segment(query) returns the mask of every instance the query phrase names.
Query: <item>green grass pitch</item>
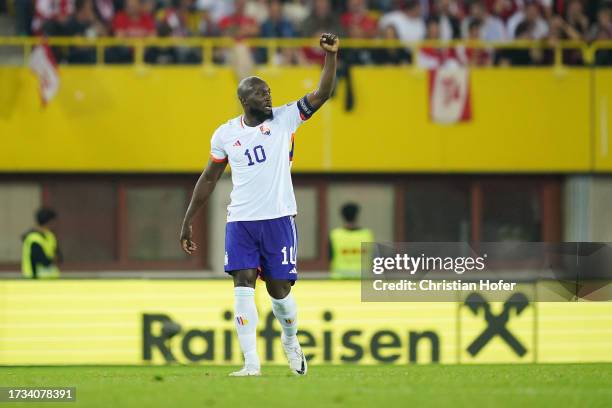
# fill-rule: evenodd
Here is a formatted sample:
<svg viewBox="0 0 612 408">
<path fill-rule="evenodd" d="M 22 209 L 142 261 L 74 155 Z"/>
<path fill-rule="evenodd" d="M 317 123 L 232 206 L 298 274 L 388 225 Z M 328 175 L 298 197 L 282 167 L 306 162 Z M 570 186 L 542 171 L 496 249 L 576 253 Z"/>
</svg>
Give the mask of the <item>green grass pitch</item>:
<svg viewBox="0 0 612 408">
<path fill-rule="evenodd" d="M 553 364 L 547 365 L 371 366 L 311 366 L 307 377 L 295 377 L 283 366 L 263 366 L 263 377 L 231 378 L 226 376 L 234 367 L 212 366 L 144 366 L 0 367 L 0 386 L 77 386 L 77 401 L 70 403 L 0 403 L 0 408 L 12 406 L 77 407 L 268 407 L 472 407 L 480 406 L 495 407 L 527 406 L 536 407 L 612 407 L 612 364 Z"/>
</svg>

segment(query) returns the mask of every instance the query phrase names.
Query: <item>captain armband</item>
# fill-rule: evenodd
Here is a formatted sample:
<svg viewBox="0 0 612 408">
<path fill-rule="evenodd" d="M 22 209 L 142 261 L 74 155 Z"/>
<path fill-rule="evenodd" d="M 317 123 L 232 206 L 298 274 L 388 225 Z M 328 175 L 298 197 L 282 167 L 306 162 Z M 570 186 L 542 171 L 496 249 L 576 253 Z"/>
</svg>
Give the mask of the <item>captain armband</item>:
<svg viewBox="0 0 612 408">
<path fill-rule="evenodd" d="M 308 119 L 315 113 L 317 109 L 313 108 L 310 103 L 309 103 L 306 95 L 298 101 L 297 104 L 301 119 L 304 121 Z"/>
</svg>

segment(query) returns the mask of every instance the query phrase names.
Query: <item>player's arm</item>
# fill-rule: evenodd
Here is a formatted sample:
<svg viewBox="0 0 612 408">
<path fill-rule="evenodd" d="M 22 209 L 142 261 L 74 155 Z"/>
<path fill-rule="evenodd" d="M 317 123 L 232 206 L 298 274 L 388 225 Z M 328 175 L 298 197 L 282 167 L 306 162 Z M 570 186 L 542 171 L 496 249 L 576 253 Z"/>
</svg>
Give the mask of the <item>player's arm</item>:
<svg viewBox="0 0 612 408">
<path fill-rule="evenodd" d="M 194 217 L 200 208 L 208 199 L 212 193 L 219 179 L 227 166 L 227 161 L 219 162 L 211 160 L 199 178 L 194 189 L 191 200 L 184 218 L 181 229 L 180 240 L 182 248 L 187 254 L 192 254 L 197 248 L 197 244 L 192 241 L 192 228 L 191 224 Z"/>
<path fill-rule="evenodd" d="M 326 51 L 325 60 L 323 69 L 318 87 L 316 90 L 306 95 L 306 99 L 313 112 L 320 108 L 330 97 L 332 93 L 336 74 L 337 64 L 337 54 L 339 47 L 339 40 L 337 36 L 333 34 L 325 33 L 321 35 L 320 42 L 320 47 Z"/>
</svg>

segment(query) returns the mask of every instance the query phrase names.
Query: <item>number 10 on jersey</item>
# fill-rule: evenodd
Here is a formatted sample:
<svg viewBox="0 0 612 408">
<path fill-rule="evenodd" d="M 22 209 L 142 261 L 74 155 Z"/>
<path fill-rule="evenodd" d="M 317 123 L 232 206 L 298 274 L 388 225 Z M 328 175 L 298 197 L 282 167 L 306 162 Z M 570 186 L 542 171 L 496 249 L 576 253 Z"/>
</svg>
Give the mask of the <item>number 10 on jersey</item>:
<svg viewBox="0 0 612 408">
<path fill-rule="evenodd" d="M 281 251 L 283 254 L 283 260 L 282 265 L 286 265 L 290 263 L 295 266 L 297 262 L 296 256 L 296 252 L 294 248 L 295 247 L 289 247 L 289 251 L 287 251 L 287 246 L 283 247 Z"/>
<path fill-rule="evenodd" d="M 263 146 L 259 145 L 254 147 L 253 151 L 254 157 L 255 155 L 255 160 L 257 163 L 261 163 L 265 161 L 266 159 L 266 155 Z M 248 166 L 252 166 L 256 164 L 254 162 L 250 152 L 248 148 L 245 152 L 245 155 L 248 159 Z"/>
</svg>

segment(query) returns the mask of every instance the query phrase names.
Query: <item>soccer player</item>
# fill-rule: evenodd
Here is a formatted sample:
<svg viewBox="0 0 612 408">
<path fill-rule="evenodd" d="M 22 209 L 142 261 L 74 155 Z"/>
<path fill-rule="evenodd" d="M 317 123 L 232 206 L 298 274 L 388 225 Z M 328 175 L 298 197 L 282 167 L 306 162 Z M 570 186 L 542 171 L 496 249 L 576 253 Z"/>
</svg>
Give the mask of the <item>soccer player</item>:
<svg viewBox="0 0 612 408">
<path fill-rule="evenodd" d="M 320 36 L 320 45 L 325 52 L 325 61 L 318 88 L 297 101 L 273 109 L 270 89 L 266 82 L 256 76 L 242 79 L 237 91 L 244 113 L 222 125 L 214 132 L 211 141 L 211 156 L 207 166 L 197 182 L 182 225 L 180 239 L 183 250 L 190 255 L 198 248 L 192 240 L 192 220 L 198 210 L 208 199 L 229 162 L 231 167 L 233 188 L 227 214 L 225 245 L 225 271 L 233 277 L 235 302 L 234 306 L 236 330 L 246 365 L 230 376 L 260 376 L 260 362 L 256 348 L 256 330 L 258 318 L 254 297 L 256 280 L 259 273 L 271 298 L 273 312 L 282 327 L 281 341 L 291 369 L 296 375 L 306 375 L 307 363 L 297 338 L 297 308 L 290 289 L 297 279 L 296 261 L 297 255 L 297 234 L 294 218 L 297 212 L 290 171 L 293 148 L 293 136 L 298 127 L 318 110 L 331 95 L 335 78 L 339 41 L 336 35 L 327 33 Z"/>
</svg>

